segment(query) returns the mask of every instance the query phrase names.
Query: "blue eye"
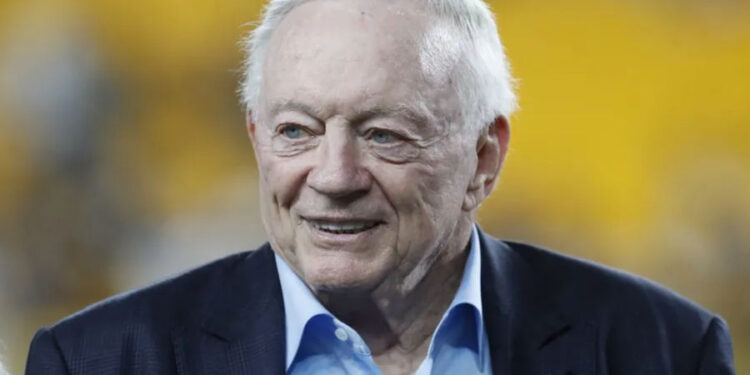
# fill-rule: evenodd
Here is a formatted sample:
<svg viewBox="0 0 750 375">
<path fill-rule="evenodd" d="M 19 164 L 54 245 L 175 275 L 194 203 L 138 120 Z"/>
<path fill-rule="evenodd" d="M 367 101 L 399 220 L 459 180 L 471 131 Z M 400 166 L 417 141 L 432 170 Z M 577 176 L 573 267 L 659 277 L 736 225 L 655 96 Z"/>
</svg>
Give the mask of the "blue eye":
<svg viewBox="0 0 750 375">
<path fill-rule="evenodd" d="M 388 132 L 377 130 L 371 134 L 371 139 L 375 142 L 381 144 L 385 144 L 393 142 L 395 139 L 394 135 Z"/>
<path fill-rule="evenodd" d="M 285 127 L 282 130 L 282 134 L 288 138 L 291 139 L 296 139 L 300 138 L 303 134 L 303 130 L 298 126 L 294 125 L 290 125 Z"/>
</svg>

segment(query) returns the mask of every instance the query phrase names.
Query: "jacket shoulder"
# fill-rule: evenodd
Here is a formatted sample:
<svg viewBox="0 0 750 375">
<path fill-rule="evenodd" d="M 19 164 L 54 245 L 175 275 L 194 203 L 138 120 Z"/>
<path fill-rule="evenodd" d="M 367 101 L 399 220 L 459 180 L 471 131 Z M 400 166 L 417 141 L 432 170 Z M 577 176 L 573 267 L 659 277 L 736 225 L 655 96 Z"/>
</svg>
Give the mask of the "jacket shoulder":
<svg viewBox="0 0 750 375">
<path fill-rule="evenodd" d="M 126 322 L 138 322 L 145 323 L 149 321 L 167 325 L 199 315 L 202 309 L 210 305 L 210 301 L 229 271 L 242 261 L 252 256 L 252 252 L 241 252 L 209 263 L 147 286 L 119 294 L 93 304 L 61 320 L 50 327 L 54 330 L 85 329 L 98 326 L 107 327 L 121 325 Z"/>
<path fill-rule="evenodd" d="M 504 247 L 522 260 L 539 284 L 543 298 L 550 300 L 573 325 L 594 327 L 601 366 L 611 369 L 651 368 L 657 373 L 692 374 L 697 367 L 716 366 L 728 369 L 732 367 L 731 343 L 726 323 L 718 316 L 679 294 L 643 277 L 532 245 L 518 242 L 498 241 L 499 246 Z"/>
<path fill-rule="evenodd" d="M 120 294 L 94 304 L 47 327 L 40 329 L 32 341 L 27 362 L 27 373 L 36 374 L 74 373 L 79 374 L 150 373 L 175 373 L 174 334 L 202 327 L 210 314 L 223 302 L 232 299 L 232 293 L 250 283 L 265 277 L 263 271 L 273 264 L 273 253 L 266 244 L 258 250 L 234 254 L 146 287 Z"/>
<path fill-rule="evenodd" d="M 635 317 L 680 316 L 683 323 L 697 323 L 712 319 L 715 315 L 687 298 L 655 282 L 640 276 L 590 261 L 574 257 L 541 247 L 520 242 L 504 241 L 507 246 L 527 263 L 538 276 L 547 293 L 557 295 L 556 300 L 565 305 L 578 305 L 572 310 L 590 311 L 601 314 L 618 314 Z"/>
<path fill-rule="evenodd" d="M 214 307 L 216 301 L 224 297 L 231 285 L 233 271 L 247 262 L 268 262 L 270 249 L 262 249 L 234 254 L 145 287 L 122 293 L 93 304 L 41 330 L 50 334 L 64 351 L 87 350 L 98 346 L 107 347 L 126 339 L 141 343 L 163 344 L 170 339 L 171 331 L 178 326 L 202 324 L 202 320 Z"/>
</svg>

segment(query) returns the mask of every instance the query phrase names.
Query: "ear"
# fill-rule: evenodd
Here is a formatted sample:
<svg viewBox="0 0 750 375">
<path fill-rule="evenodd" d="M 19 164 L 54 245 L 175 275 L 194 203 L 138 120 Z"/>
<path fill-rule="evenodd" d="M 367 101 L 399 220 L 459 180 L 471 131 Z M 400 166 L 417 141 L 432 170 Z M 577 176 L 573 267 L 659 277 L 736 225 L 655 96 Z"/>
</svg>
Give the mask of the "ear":
<svg viewBox="0 0 750 375">
<path fill-rule="evenodd" d="M 254 155 L 256 163 L 259 163 L 260 159 L 260 155 L 258 147 L 257 139 L 256 134 L 256 125 L 253 119 L 252 111 L 247 110 L 245 116 L 245 120 L 247 133 L 252 145 Z"/>
<path fill-rule="evenodd" d="M 464 211 L 471 211 L 477 208 L 486 197 L 490 194 L 496 183 L 508 149 L 510 134 L 509 123 L 506 117 L 500 116 L 491 124 L 485 127 L 476 144 L 477 162 L 476 170 L 468 187 L 467 192 L 462 207 Z"/>
<path fill-rule="evenodd" d="M 245 114 L 245 118 L 246 128 L 249 137 L 253 145 L 254 147 L 256 142 L 255 133 L 255 124 L 253 120 L 252 112 L 249 109 Z"/>
</svg>

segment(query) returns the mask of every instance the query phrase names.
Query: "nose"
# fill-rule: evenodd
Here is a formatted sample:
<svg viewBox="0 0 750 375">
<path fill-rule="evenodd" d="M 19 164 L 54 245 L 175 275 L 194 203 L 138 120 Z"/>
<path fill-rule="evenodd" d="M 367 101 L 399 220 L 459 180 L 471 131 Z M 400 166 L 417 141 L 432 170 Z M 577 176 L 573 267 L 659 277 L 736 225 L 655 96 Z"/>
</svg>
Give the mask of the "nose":
<svg viewBox="0 0 750 375">
<path fill-rule="evenodd" d="M 347 127 L 328 127 L 322 141 L 317 150 L 315 165 L 310 171 L 307 177 L 307 184 L 318 193 L 337 199 L 354 199 L 367 193 L 373 183 L 371 174 L 361 165 L 361 157 L 357 143 L 356 134 Z"/>
</svg>

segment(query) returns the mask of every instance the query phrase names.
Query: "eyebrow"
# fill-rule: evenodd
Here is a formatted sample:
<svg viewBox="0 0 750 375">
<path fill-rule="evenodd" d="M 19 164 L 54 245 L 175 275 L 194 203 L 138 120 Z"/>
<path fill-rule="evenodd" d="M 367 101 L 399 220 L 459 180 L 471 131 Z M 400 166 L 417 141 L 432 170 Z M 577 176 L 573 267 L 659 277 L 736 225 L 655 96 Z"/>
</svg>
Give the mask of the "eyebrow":
<svg viewBox="0 0 750 375">
<path fill-rule="evenodd" d="M 347 116 L 347 120 L 356 124 L 361 123 L 374 118 L 391 117 L 400 117 L 421 126 L 429 122 L 435 117 L 431 112 L 426 109 L 416 108 L 401 104 L 393 106 L 376 106 L 360 110 L 356 110 L 352 115 Z M 277 103 L 272 106 L 270 114 L 275 115 L 283 111 L 297 111 L 320 119 L 324 116 L 323 111 L 307 104 L 292 100 Z"/>
<path fill-rule="evenodd" d="M 360 123 L 374 118 L 389 117 L 400 117 L 421 126 L 429 122 L 433 115 L 427 111 L 417 109 L 404 105 L 398 105 L 396 106 L 377 106 L 356 112 L 350 119 L 353 123 Z"/>
<path fill-rule="evenodd" d="M 271 108 L 270 114 L 276 115 L 283 111 L 295 111 L 302 112 L 315 117 L 321 117 L 321 112 L 313 107 L 304 103 L 291 100 L 283 101 L 273 104 Z"/>
</svg>

